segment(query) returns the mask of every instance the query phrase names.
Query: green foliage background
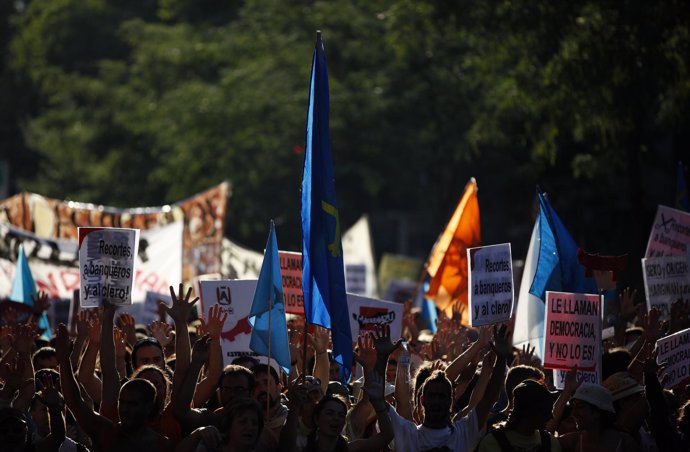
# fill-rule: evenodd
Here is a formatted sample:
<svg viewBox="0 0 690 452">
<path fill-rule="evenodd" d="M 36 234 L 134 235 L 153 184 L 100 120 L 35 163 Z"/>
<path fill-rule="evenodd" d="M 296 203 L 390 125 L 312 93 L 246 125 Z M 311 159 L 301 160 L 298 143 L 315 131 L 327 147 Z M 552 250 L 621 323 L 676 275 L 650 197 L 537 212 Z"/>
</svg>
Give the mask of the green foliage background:
<svg viewBox="0 0 690 452">
<path fill-rule="evenodd" d="M 184 198 L 228 178 L 232 183 L 227 235 L 258 250 L 263 247 L 269 218 L 276 219 L 282 249 L 300 249 L 299 201 L 309 72 L 316 28 L 323 31 L 330 76 L 332 145 L 341 218 L 345 228 L 365 212 L 371 215 L 377 251 L 398 251 L 424 258 L 448 219 L 470 175 L 478 179 L 484 243 L 512 242 L 514 257 L 523 257 L 534 218 L 534 188 L 540 184 L 577 240 L 586 249 L 611 254 L 632 253 L 634 263 L 644 247 L 656 204 L 674 204 L 676 161 L 689 157 L 690 3 L 680 0 L 574 1 L 512 0 L 438 2 L 434 0 L 348 0 L 335 2 L 296 0 L 49 0 L 1 1 L 0 12 L 0 147 L 11 163 L 13 189 L 35 191 L 48 196 L 120 206 L 158 205 Z"/>
</svg>

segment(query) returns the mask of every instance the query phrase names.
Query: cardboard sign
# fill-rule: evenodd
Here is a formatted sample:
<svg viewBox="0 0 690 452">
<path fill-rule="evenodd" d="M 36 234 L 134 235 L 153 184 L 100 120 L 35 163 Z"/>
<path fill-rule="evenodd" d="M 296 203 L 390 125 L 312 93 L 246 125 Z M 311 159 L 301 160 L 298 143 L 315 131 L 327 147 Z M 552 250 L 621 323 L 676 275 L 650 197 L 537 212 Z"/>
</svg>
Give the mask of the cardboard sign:
<svg viewBox="0 0 690 452">
<path fill-rule="evenodd" d="M 514 299 L 511 248 L 510 242 L 503 244 L 471 248 L 467 250 L 469 273 L 468 287 L 469 291 L 470 325 L 474 327 L 505 322 L 509 321 L 512 314 Z"/>
<path fill-rule="evenodd" d="M 654 258 L 643 258 L 642 262 L 645 291 L 648 309 L 655 308 L 659 311 L 661 320 L 667 320 L 670 316 L 671 305 L 679 299 L 690 300 L 690 273 L 688 269 L 688 260 L 683 256 L 667 256 Z"/>
<path fill-rule="evenodd" d="M 286 313 L 304 315 L 304 298 L 302 286 L 302 254 L 297 252 L 278 251 L 279 259 Z"/>
<path fill-rule="evenodd" d="M 671 388 L 685 384 L 690 380 L 690 329 L 686 329 L 658 340 L 656 343 L 658 353 L 657 358 L 657 363 L 661 364 L 665 362 L 666 366 L 661 377 L 668 374 L 668 379 L 666 383 L 666 388 Z"/>
<path fill-rule="evenodd" d="M 545 329 L 544 368 L 568 370 L 576 366 L 583 370 L 594 370 L 601 353 L 601 328 L 600 295 L 555 292 L 547 291 Z"/>
<path fill-rule="evenodd" d="M 682 256 L 686 255 L 688 247 L 690 243 L 690 213 L 685 212 L 665 206 L 659 205 L 651 231 L 645 255 L 646 258 L 675 255 Z"/>
<path fill-rule="evenodd" d="M 240 356 L 255 355 L 249 348 L 251 337 L 251 326 L 248 319 L 258 279 L 249 280 L 199 280 L 201 302 L 204 314 L 207 318 L 210 308 L 214 305 L 220 305 L 222 312 L 228 314 L 221 335 L 221 345 L 224 365 L 231 364 L 234 359 Z"/>
<path fill-rule="evenodd" d="M 399 303 L 364 297 L 364 296 L 348 293 L 347 297 L 350 316 L 350 324 L 353 341 L 358 337 L 361 331 L 365 330 L 373 330 L 376 324 L 386 324 L 390 326 L 391 334 L 391 339 L 394 341 L 401 337 L 402 331 L 403 304 Z"/>
<path fill-rule="evenodd" d="M 78 229 L 79 242 L 80 302 L 81 307 L 96 307 L 102 304 L 105 300 L 115 305 L 126 305 L 132 303 L 132 288 L 134 280 L 134 262 L 138 251 L 139 235 L 139 230 L 119 228 L 94 228 L 88 227 Z"/>
</svg>

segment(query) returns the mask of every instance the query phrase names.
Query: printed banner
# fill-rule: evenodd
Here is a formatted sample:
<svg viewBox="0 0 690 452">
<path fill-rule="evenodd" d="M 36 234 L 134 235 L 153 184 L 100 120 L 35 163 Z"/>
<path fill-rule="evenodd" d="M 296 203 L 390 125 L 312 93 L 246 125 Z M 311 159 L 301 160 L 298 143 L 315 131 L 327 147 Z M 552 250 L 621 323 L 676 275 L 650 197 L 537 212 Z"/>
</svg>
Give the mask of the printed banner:
<svg viewBox="0 0 690 452">
<path fill-rule="evenodd" d="M 347 297 L 350 316 L 350 324 L 353 341 L 357 338 L 362 330 L 373 330 L 376 324 L 386 324 L 390 326 L 391 334 L 391 339 L 394 341 L 401 337 L 402 331 L 403 304 L 385 301 L 348 293 Z"/>
<path fill-rule="evenodd" d="M 278 251 L 285 306 L 285 312 L 291 314 L 304 315 L 304 298 L 302 286 L 302 254 L 297 252 Z"/>
<path fill-rule="evenodd" d="M 127 305 L 132 303 L 132 289 L 134 277 L 134 264 L 139 242 L 139 230 L 135 229 L 113 228 L 78 228 L 79 244 L 80 306 L 86 308 L 99 306 L 106 301 L 118 305 Z"/>
<path fill-rule="evenodd" d="M 15 269 L 16 251 L 21 243 L 27 254 L 30 268 L 38 290 L 46 292 L 50 298 L 58 298 L 64 300 L 72 299 L 74 291 L 79 289 L 80 277 L 78 264 L 77 241 L 41 239 L 35 235 L 14 228 L 6 224 L 0 223 L 0 297 L 9 295 Z M 178 284 L 181 280 L 182 244 L 183 223 L 179 221 L 158 228 L 142 231 L 140 235 L 135 267 L 136 273 L 132 290 L 132 299 L 134 303 L 144 302 L 148 291 L 165 294 L 169 294 L 169 286 Z"/>
<path fill-rule="evenodd" d="M 645 255 L 646 258 L 664 256 L 677 255 L 682 256 L 686 255 L 688 247 L 690 243 L 690 213 L 685 212 L 665 206 L 659 204 L 651 231 Z"/>
<path fill-rule="evenodd" d="M 224 365 L 231 364 L 234 359 L 240 356 L 255 355 L 249 348 L 251 337 L 251 326 L 248 320 L 258 279 L 250 280 L 199 280 L 201 302 L 204 314 L 207 318 L 212 305 L 220 305 L 222 312 L 228 314 L 221 337 L 221 343 Z"/>
<path fill-rule="evenodd" d="M 690 329 L 686 329 L 658 340 L 656 343 L 658 353 L 657 358 L 657 364 L 666 364 L 661 377 L 667 376 L 666 388 L 673 388 L 677 386 L 683 386 L 690 381 Z"/>
<path fill-rule="evenodd" d="M 594 370 L 598 359 L 601 354 L 601 330 L 600 295 L 554 292 L 546 291 L 546 304 L 544 369 L 560 369 L 567 370 L 576 366 L 582 370 Z"/>
<path fill-rule="evenodd" d="M 510 243 L 486 246 L 467 249 L 469 268 L 468 288 L 469 292 L 470 325 L 474 327 L 495 324 L 509 321 L 512 315 L 514 299 L 511 247 Z"/>
<path fill-rule="evenodd" d="M 0 202 L 0 221 L 35 235 L 40 239 L 77 241 L 77 227 L 110 227 L 138 229 L 142 231 L 156 228 L 179 221 L 183 221 L 183 247 L 184 263 L 182 275 L 184 281 L 190 281 L 196 275 L 216 272 L 220 272 L 221 241 L 223 233 L 227 202 L 230 192 L 230 185 L 226 182 L 170 206 L 122 209 L 98 205 L 53 199 L 30 193 L 17 194 Z"/>
<path fill-rule="evenodd" d="M 686 256 L 665 256 L 667 257 L 647 258 L 642 258 L 644 285 L 648 309 L 655 308 L 659 311 L 661 320 L 669 320 L 671 305 L 680 299 L 690 302 L 690 274 L 688 270 L 688 262 Z"/>
</svg>

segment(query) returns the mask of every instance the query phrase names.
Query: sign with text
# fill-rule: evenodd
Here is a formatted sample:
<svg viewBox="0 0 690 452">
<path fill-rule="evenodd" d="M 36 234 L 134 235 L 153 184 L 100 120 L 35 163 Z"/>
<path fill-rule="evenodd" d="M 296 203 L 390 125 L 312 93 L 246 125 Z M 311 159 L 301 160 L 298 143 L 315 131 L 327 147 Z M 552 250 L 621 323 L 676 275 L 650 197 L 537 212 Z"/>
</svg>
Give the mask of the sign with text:
<svg viewBox="0 0 690 452">
<path fill-rule="evenodd" d="M 474 327 L 509 321 L 512 314 L 514 297 L 511 250 L 510 242 L 503 244 L 471 248 L 467 250 L 469 269 L 469 276 L 468 285 L 469 293 L 470 325 Z"/>
<path fill-rule="evenodd" d="M 690 329 L 686 329 L 658 340 L 656 343 L 657 351 L 657 363 L 666 365 L 663 371 L 662 378 L 666 375 L 669 377 L 666 383 L 666 388 L 672 388 L 686 383 L 690 381 Z"/>
<path fill-rule="evenodd" d="M 249 279 L 247 280 L 203 280 L 199 281 L 201 299 L 204 315 L 207 319 L 212 305 L 220 305 L 222 313 L 227 313 L 228 315 L 221 333 L 221 344 L 224 365 L 231 364 L 234 359 L 240 356 L 254 355 L 249 348 L 252 328 L 248 319 L 258 279 Z"/>
<path fill-rule="evenodd" d="M 601 351 L 601 331 L 600 296 L 595 294 L 565 293 L 546 291 L 546 300 L 544 368 L 568 370 L 576 366 L 583 371 L 594 370 Z"/>
<path fill-rule="evenodd" d="M 399 303 L 370 298 L 359 295 L 348 293 L 347 296 L 348 307 L 350 315 L 350 324 L 353 341 L 359 336 L 361 330 L 373 330 L 377 324 L 390 325 L 391 339 L 394 341 L 401 337 L 402 329 L 403 304 Z"/>
<path fill-rule="evenodd" d="M 291 314 L 304 315 L 304 299 L 302 285 L 302 254 L 297 252 L 278 251 L 285 306 L 285 312 Z"/>
<path fill-rule="evenodd" d="M 690 301 L 690 274 L 688 270 L 688 262 L 686 256 L 664 256 L 666 257 L 648 258 L 642 258 L 644 285 L 648 309 L 655 308 L 659 311 L 661 320 L 669 320 L 671 305 L 679 299 Z"/>
<path fill-rule="evenodd" d="M 78 229 L 78 247 L 80 282 L 80 307 L 98 307 L 105 301 L 118 305 L 132 304 L 132 287 L 134 280 L 134 263 L 138 248 L 139 240 L 139 230 L 135 229 L 113 228 L 95 228 L 87 227 Z"/>
<path fill-rule="evenodd" d="M 652 226 L 646 252 L 645 257 L 654 257 L 676 255 L 682 256 L 686 255 L 688 247 L 690 243 L 690 213 L 685 212 L 665 206 L 659 204 L 655 219 Z"/>
<path fill-rule="evenodd" d="M 577 377 L 577 381 L 581 381 L 589 383 L 601 384 L 601 359 L 598 360 L 597 366 L 594 370 L 588 371 L 578 370 L 576 373 Z M 553 375 L 554 385 L 555 389 L 560 390 L 564 389 L 567 370 L 559 369 L 553 369 Z"/>
</svg>

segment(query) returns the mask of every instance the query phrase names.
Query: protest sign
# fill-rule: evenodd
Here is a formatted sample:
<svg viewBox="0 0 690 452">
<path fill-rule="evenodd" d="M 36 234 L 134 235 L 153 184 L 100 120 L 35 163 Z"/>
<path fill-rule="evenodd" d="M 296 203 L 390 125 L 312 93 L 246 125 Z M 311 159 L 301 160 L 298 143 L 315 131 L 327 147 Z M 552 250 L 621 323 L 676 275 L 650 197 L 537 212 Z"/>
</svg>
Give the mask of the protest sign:
<svg viewBox="0 0 690 452">
<path fill-rule="evenodd" d="M 645 255 L 646 258 L 654 257 L 675 255 L 682 256 L 686 255 L 688 247 L 690 243 L 690 213 L 685 212 L 665 206 L 659 204 L 651 231 Z"/>
<path fill-rule="evenodd" d="M 685 384 L 690 381 L 690 329 L 686 329 L 660 339 L 656 342 L 657 352 L 657 364 L 667 364 L 663 371 L 662 378 L 667 375 L 666 388 L 671 388 Z"/>
<path fill-rule="evenodd" d="M 396 340 L 401 337 L 402 329 L 403 305 L 399 303 L 370 298 L 359 295 L 348 293 L 347 300 L 350 316 L 350 327 L 353 340 L 357 340 L 356 339 L 362 330 L 373 330 L 377 324 L 386 325 L 390 325 L 391 339 Z"/>
<path fill-rule="evenodd" d="M 342 238 L 343 260 L 345 268 L 346 280 L 346 289 L 348 293 L 358 294 L 370 297 L 376 297 L 378 294 L 376 276 L 376 270 L 368 217 L 364 214 L 353 226 L 343 233 Z"/>
<path fill-rule="evenodd" d="M 588 383 L 601 384 L 601 364 L 599 359 L 596 369 L 589 371 L 577 370 L 576 375 L 577 381 L 580 381 Z M 553 372 L 554 387 L 558 390 L 563 390 L 565 385 L 565 380 L 568 370 L 554 369 Z"/>
<path fill-rule="evenodd" d="M 544 365 L 544 369 L 562 369 L 566 370 L 575 367 L 582 370 L 593 370 L 601 353 L 601 331 L 600 296 L 591 294 L 567 293 L 546 291 L 546 307 Z"/>
<path fill-rule="evenodd" d="M 132 304 L 132 287 L 134 279 L 134 263 L 137 253 L 139 238 L 139 230 L 119 228 L 94 228 L 88 227 L 78 229 L 79 245 L 78 249 L 79 259 L 80 283 L 80 306 L 85 307 L 98 307 L 105 301 L 118 305 Z"/>
<path fill-rule="evenodd" d="M 302 254 L 297 252 L 278 251 L 285 307 L 285 312 L 291 314 L 304 315 L 304 298 L 302 286 Z"/>
<path fill-rule="evenodd" d="M 255 356 L 249 347 L 251 338 L 251 326 L 248 320 L 257 282 L 256 278 L 249 280 L 199 280 L 201 302 L 204 314 L 207 319 L 211 306 L 220 305 L 222 313 L 228 313 L 221 335 L 221 344 L 224 365 L 231 364 L 236 357 L 249 355 Z"/>
<path fill-rule="evenodd" d="M 474 327 L 510 321 L 509 320 L 512 314 L 514 299 L 511 248 L 509 243 L 486 246 L 467 249 L 469 272 L 468 287 L 469 293 L 470 325 Z"/>
<path fill-rule="evenodd" d="M 685 256 L 666 256 L 654 258 L 642 258 L 644 285 L 648 310 L 655 308 L 659 311 L 661 320 L 669 320 L 671 305 L 680 299 L 690 301 L 690 274 L 688 270 L 688 262 Z"/>
</svg>

